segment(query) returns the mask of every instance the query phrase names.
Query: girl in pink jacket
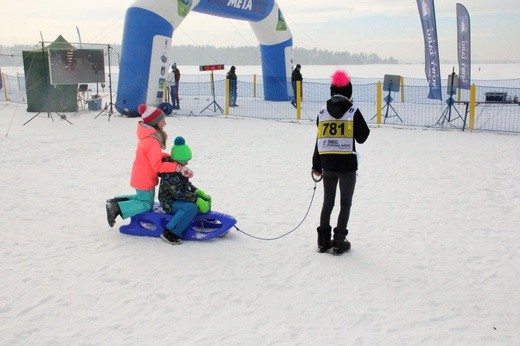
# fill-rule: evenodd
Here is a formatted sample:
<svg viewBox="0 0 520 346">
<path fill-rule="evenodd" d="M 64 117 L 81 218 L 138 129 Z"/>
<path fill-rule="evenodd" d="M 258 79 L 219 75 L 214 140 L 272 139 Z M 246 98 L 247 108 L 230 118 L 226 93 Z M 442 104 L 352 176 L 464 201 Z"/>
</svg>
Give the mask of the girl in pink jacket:
<svg viewBox="0 0 520 346">
<path fill-rule="evenodd" d="M 165 115 L 160 109 L 142 104 L 138 108 L 139 113 L 143 119 L 137 123 L 137 134 L 138 142 L 130 180 L 130 185 L 136 189 L 136 194 L 132 195 L 117 196 L 106 201 L 106 210 L 108 223 L 112 228 L 115 223 L 115 219 L 120 216 L 124 219 L 128 218 L 140 213 L 152 210 L 154 204 L 155 194 L 155 186 L 159 183 L 158 174 L 163 173 L 179 172 L 184 176 L 189 178 L 193 176 L 193 172 L 188 168 L 176 162 L 168 162 L 163 160 L 170 155 L 162 151 L 166 146 L 167 135 L 163 128 L 166 126 Z"/>
</svg>

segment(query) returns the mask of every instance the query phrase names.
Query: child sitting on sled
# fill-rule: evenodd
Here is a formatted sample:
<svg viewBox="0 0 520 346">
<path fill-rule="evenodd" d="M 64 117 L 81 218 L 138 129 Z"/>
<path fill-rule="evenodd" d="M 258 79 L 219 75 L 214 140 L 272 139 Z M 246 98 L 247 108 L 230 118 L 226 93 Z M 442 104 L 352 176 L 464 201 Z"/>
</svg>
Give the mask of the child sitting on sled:
<svg viewBox="0 0 520 346">
<path fill-rule="evenodd" d="M 162 208 L 165 212 L 173 214 L 160 237 L 166 242 L 173 245 L 177 245 L 182 243 L 182 233 L 190 224 L 197 212 L 206 213 L 210 211 L 211 207 L 211 197 L 202 190 L 197 188 L 190 182 L 188 178 L 177 172 L 159 174 L 161 178 L 159 189 L 159 193 L 158 198 Z M 190 148 L 185 142 L 183 137 L 179 136 L 175 138 L 171 151 L 171 156 L 165 159 L 185 166 L 192 157 L 192 153 Z"/>
<path fill-rule="evenodd" d="M 192 177 L 193 173 L 188 167 L 184 167 L 176 163 L 167 162 L 162 159 L 169 154 L 162 151 L 166 146 L 166 142 L 168 137 L 164 129 L 166 125 L 165 115 L 163 111 L 159 109 L 145 104 L 138 105 L 139 114 L 141 114 L 141 121 L 138 122 L 136 131 L 138 142 L 130 179 L 130 185 L 136 190 L 136 194 L 120 196 L 106 200 L 106 207 L 107 221 L 110 227 L 113 227 L 118 216 L 124 219 L 130 218 L 136 215 L 147 211 L 152 210 L 154 204 L 155 188 L 159 181 L 158 177 L 159 173 L 170 172 L 179 172 L 188 177 Z"/>
</svg>

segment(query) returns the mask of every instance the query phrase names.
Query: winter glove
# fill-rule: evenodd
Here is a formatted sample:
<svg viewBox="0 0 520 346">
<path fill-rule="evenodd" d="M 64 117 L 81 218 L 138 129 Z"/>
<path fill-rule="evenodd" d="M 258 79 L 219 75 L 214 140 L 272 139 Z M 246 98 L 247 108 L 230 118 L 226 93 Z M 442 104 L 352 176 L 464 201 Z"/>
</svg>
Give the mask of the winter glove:
<svg viewBox="0 0 520 346">
<path fill-rule="evenodd" d="M 195 195 L 199 197 L 207 202 L 208 202 L 209 207 L 211 210 L 211 205 L 212 199 L 211 201 L 211 196 L 207 194 L 203 191 L 200 189 L 196 189 L 195 191 Z"/>
<path fill-rule="evenodd" d="M 199 197 L 200 198 L 197 198 L 196 202 L 195 202 L 197 206 L 200 213 L 206 213 L 210 211 L 210 203 L 207 201 Z"/>
<path fill-rule="evenodd" d="M 211 196 L 207 194 L 203 191 L 200 189 L 196 189 L 195 192 L 196 195 L 201 198 L 207 201 L 211 202 Z"/>
<path fill-rule="evenodd" d="M 318 182 L 322 180 L 323 177 L 322 174 L 321 170 L 319 171 L 312 169 L 311 174 L 311 176 L 314 181 L 314 182 Z"/>
<path fill-rule="evenodd" d="M 182 173 L 180 174 L 184 176 L 184 177 L 191 178 L 193 177 L 193 171 L 189 168 L 185 166 L 178 164 L 177 163 L 176 172 Z"/>
</svg>

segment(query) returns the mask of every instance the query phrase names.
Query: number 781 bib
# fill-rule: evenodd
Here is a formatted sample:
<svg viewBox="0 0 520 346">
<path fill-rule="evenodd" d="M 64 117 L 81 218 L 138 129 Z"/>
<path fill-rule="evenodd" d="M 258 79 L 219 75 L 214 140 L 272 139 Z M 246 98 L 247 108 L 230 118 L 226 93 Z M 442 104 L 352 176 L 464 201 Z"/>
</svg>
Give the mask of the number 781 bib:
<svg viewBox="0 0 520 346">
<path fill-rule="evenodd" d="M 321 154 L 353 154 L 353 120 L 357 107 L 352 106 L 339 120 L 331 116 L 325 109 L 319 114 L 317 142 L 318 146 L 318 152 Z"/>
</svg>

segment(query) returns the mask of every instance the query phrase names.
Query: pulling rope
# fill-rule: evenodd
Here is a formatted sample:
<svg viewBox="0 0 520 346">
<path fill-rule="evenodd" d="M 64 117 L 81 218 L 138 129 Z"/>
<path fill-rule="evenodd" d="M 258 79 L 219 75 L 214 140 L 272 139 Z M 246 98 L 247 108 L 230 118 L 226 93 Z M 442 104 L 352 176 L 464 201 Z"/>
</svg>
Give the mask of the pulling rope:
<svg viewBox="0 0 520 346">
<path fill-rule="evenodd" d="M 308 215 L 313 202 L 316 190 L 316 183 L 322 180 L 321 174 L 318 178 L 317 178 L 315 174 L 311 172 L 312 178 L 315 183 L 314 184 L 313 191 L 309 205 L 305 214 L 302 220 L 301 221 L 296 227 L 289 231 L 279 236 L 272 238 L 265 238 L 252 235 L 247 233 L 243 231 L 235 225 L 233 227 L 238 231 L 249 237 L 260 240 L 264 240 L 268 241 L 275 240 L 282 238 L 290 234 L 298 229 L 305 220 Z"/>
</svg>

